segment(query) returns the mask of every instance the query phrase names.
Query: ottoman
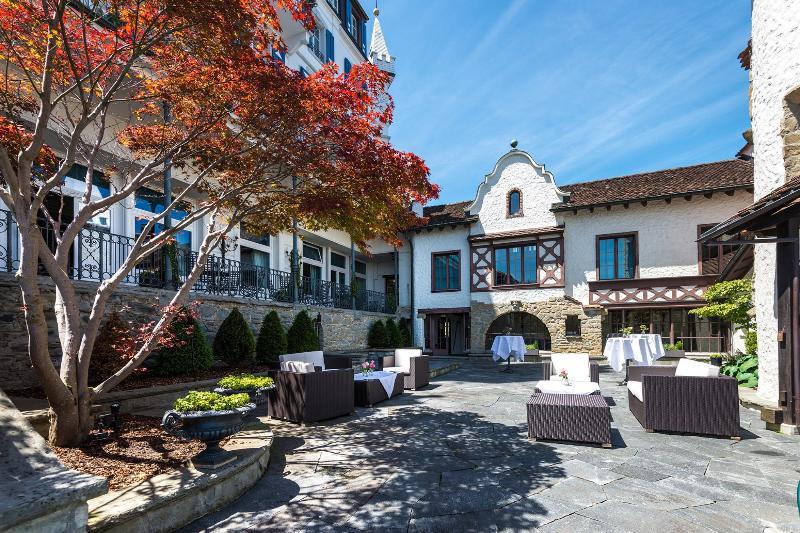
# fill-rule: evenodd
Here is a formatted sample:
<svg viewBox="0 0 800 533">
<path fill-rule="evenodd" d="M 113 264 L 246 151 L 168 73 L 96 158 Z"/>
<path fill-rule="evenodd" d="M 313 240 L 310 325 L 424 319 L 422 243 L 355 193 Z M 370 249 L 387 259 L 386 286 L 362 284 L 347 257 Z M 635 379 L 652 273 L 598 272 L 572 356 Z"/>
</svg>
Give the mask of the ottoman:
<svg viewBox="0 0 800 533">
<path fill-rule="evenodd" d="M 603 396 L 598 394 L 584 395 L 539 393 L 531 396 L 527 402 L 528 434 L 530 440 L 543 439 L 595 443 L 611 448 L 610 409 Z"/>
</svg>

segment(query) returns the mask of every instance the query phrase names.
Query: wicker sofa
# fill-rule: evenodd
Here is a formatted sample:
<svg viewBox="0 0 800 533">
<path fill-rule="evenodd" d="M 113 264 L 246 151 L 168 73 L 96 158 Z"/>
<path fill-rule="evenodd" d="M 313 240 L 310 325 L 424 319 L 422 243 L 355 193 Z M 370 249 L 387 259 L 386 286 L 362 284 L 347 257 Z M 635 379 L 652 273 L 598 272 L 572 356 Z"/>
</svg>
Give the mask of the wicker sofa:
<svg viewBox="0 0 800 533">
<path fill-rule="evenodd" d="M 559 373 L 562 369 L 567 369 L 571 381 L 590 381 L 599 384 L 599 364 L 594 362 L 590 362 L 588 354 L 552 354 L 550 360 L 542 362 L 543 374 L 545 380 L 560 380 Z"/>
<path fill-rule="evenodd" d="M 737 381 L 731 377 L 714 375 L 700 376 L 680 375 L 679 367 L 671 366 L 631 366 L 629 370 L 628 391 L 629 409 L 647 432 L 658 431 L 669 431 L 724 436 L 737 440 L 740 438 L 739 397 Z M 685 366 L 696 364 L 704 364 L 690 361 Z"/>
<path fill-rule="evenodd" d="M 271 390 L 268 397 L 268 416 L 301 423 L 312 423 L 354 413 L 354 384 L 353 371 L 348 358 L 324 356 L 322 352 L 306 352 L 299 354 L 289 354 L 281 356 L 282 370 L 271 373 L 276 385 L 275 389 Z M 289 362 L 304 363 L 305 368 L 298 367 L 289 369 Z"/>
<path fill-rule="evenodd" d="M 423 387 L 429 384 L 430 374 L 429 361 L 429 357 L 422 354 L 422 350 L 418 349 L 396 349 L 394 355 L 384 356 L 383 363 L 383 370 L 404 374 L 404 388 L 415 390 Z"/>
</svg>

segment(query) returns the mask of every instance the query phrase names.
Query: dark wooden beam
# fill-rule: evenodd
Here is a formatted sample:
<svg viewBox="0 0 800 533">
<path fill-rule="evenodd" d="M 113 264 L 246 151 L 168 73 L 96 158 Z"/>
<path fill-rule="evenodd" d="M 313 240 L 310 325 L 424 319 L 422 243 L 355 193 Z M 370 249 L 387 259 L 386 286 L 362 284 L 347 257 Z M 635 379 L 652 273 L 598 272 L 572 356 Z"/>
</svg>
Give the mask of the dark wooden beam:
<svg viewBox="0 0 800 533">
<path fill-rule="evenodd" d="M 628 209 L 629 208 L 629 204 L 630 203 L 627 202 L 623 203 L 623 205 L 624 209 Z"/>
<path fill-rule="evenodd" d="M 641 201 L 641 205 L 644 207 L 646 207 L 648 205 L 648 201 L 644 200 L 645 201 Z"/>
<path fill-rule="evenodd" d="M 735 192 L 735 190 L 728 190 L 730 191 L 725 191 L 725 194 L 729 196 L 734 196 Z"/>
<path fill-rule="evenodd" d="M 704 194 L 704 197 L 708 199 L 711 199 L 713 196 L 713 192 L 709 192 L 709 193 Z"/>
<path fill-rule="evenodd" d="M 692 195 L 686 195 L 683 197 L 686 202 L 687 200 L 687 202 L 692 200 Z"/>
<path fill-rule="evenodd" d="M 606 205 L 607 212 L 608 211 L 610 211 L 612 207 L 609 203 L 608 205 Z"/>
<path fill-rule="evenodd" d="M 667 204 L 671 204 L 672 200 L 672 198 L 666 198 L 665 201 Z"/>
</svg>

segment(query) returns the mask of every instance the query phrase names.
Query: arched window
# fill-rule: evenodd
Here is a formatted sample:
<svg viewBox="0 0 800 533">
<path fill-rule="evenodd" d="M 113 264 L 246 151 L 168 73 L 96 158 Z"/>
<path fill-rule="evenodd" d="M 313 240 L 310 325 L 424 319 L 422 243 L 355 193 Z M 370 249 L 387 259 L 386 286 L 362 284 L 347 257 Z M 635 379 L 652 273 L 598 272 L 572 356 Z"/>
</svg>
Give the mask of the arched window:
<svg viewBox="0 0 800 533">
<path fill-rule="evenodd" d="M 508 216 L 511 217 L 518 216 L 522 216 L 522 203 L 521 192 L 515 189 L 509 192 L 508 197 Z"/>
</svg>

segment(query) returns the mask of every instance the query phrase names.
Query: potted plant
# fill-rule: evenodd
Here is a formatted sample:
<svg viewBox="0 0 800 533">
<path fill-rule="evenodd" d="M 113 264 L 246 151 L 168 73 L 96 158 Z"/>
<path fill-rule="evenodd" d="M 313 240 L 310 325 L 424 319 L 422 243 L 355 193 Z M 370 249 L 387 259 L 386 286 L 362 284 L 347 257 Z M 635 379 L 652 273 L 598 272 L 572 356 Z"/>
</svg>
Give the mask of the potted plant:
<svg viewBox="0 0 800 533">
<path fill-rule="evenodd" d="M 218 443 L 223 439 L 240 431 L 245 423 L 244 418 L 255 406 L 245 392 L 226 396 L 213 392 L 204 392 L 193 391 L 175 401 L 174 409 L 166 412 L 162 420 L 162 427 L 166 432 L 186 440 L 199 440 L 207 445 L 204 450 L 190 460 L 193 467 L 216 469 L 235 459 L 236 455 L 221 448 Z"/>
<path fill-rule="evenodd" d="M 525 358 L 531 357 L 531 358 L 539 356 L 539 345 L 538 341 L 534 341 L 531 343 L 526 345 L 526 349 Z"/>
<path fill-rule="evenodd" d="M 255 376 L 251 374 L 240 374 L 238 375 L 229 375 L 224 377 L 218 381 L 214 392 L 226 396 L 231 396 L 237 394 L 248 394 L 250 403 L 254 404 L 257 407 L 262 405 L 266 402 L 267 398 L 266 392 L 275 388 L 274 380 L 270 377 Z M 248 416 L 251 417 L 256 413 L 254 408 Z"/>
<path fill-rule="evenodd" d="M 663 346 L 665 353 L 665 357 L 669 357 L 680 358 L 685 356 L 685 352 L 683 348 L 683 344 L 680 340 L 672 344 L 666 342 Z"/>
<path fill-rule="evenodd" d="M 722 354 L 711 354 L 709 357 L 709 363 L 714 366 L 721 367 L 722 365 L 723 358 Z"/>
</svg>

